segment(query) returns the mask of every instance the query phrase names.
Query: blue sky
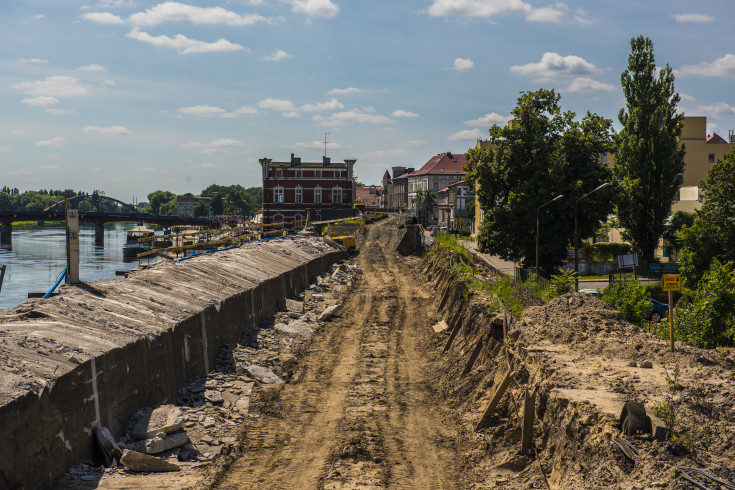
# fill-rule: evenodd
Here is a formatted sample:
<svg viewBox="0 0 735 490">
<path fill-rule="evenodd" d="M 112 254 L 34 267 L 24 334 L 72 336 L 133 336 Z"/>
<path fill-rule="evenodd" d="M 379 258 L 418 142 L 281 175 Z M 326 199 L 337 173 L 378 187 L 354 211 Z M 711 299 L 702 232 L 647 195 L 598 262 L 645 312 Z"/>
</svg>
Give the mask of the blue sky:
<svg viewBox="0 0 735 490">
<path fill-rule="evenodd" d="M 323 132 L 328 132 L 327 154 L 334 159 L 357 158 L 356 174 L 364 183 L 378 183 L 385 170 L 394 165 L 420 166 L 437 152 L 464 152 L 495 123 L 505 123 L 520 91 L 554 87 L 562 94 L 562 107 L 583 114 L 588 110 L 615 120 L 623 102 L 619 79 L 626 65 L 630 38 L 641 34 L 653 39 L 657 63 L 675 68 L 683 113 L 708 117 L 709 129 L 725 136 L 735 127 L 735 36 L 732 29 L 735 1 L 719 0 L 698 4 L 688 1 L 571 1 L 555 3 L 533 0 L 418 0 L 361 2 L 341 0 L 246 0 L 182 1 L 102 0 L 96 3 L 71 0 L 1 0 L 0 17 L 0 184 L 25 190 L 45 188 L 104 189 L 111 197 L 143 201 L 155 189 L 198 193 L 210 183 L 260 186 L 258 158 L 288 159 L 292 152 L 306 160 L 321 159 Z"/>
</svg>

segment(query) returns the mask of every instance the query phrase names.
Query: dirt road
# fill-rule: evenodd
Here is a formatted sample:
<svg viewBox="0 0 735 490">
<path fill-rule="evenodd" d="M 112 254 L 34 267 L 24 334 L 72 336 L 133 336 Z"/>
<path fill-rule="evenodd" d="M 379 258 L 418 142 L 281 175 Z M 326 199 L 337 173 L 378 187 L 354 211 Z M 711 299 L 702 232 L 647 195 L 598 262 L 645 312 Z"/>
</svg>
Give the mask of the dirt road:
<svg viewBox="0 0 735 490">
<path fill-rule="evenodd" d="M 362 276 L 334 319 L 315 337 L 293 380 L 273 397 L 266 412 L 245 435 L 242 455 L 218 481 L 218 488 L 351 488 L 355 487 L 428 488 L 455 488 L 463 486 L 457 443 L 461 438 L 453 415 L 436 400 L 433 384 L 436 375 L 431 360 L 435 354 L 424 349 L 434 312 L 430 298 L 412 267 L 418 259 L 397 257 L 395 223 L 389 221 L 381 225 L 368 227 L 359 245 L 360 253 L 356 260 L 363 270 Z"/>
</svg>

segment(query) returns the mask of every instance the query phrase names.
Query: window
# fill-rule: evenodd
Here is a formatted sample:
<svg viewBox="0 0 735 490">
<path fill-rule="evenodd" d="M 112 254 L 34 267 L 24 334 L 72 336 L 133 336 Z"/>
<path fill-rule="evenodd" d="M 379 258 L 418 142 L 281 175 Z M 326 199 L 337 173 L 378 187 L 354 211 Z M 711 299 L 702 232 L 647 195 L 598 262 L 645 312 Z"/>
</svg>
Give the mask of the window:
<svg viewBox="0 0 735 490">
<path fill-rule="evenodd" d="M 275 188 L 274 189 L 274 203 L 283 203 L 284 201 L 284 191 L 283 187 L 277 187 Z"/>
<path fill-rule="evenodd" d="M 321 188 L 317 186 L 314 190 L 314 203 L 321 203 L 322 201 L 322 190 Z"/>
<path fill-rule="evenodd" d="M 283 176 L 283 170 L 276 170 L 276 178 L 282 178 Z"/>
<path fill-rule="evenodd" d="M 438 190 L 439 188 L 439 183 L 440 182 L 436 181 L 434 183 L 434 190 Z"/>
<path fill-rule="evenodd" d="M 338 187 L 337 187 L 333 189 L 332 194 L 332 203 L 341 203 L 342 201 L 342 189 Z"/>
<path fill-rule="evenodd" d="M 302 170 L 296 170 L 295 173 L 296 178 L 302 178 Z M 301 201 L 296 201 L 299 202 Z"/>
<path fill-rule="evenodd" d="M 320 170 L 315 170 L 314 173 L 314 177 L 317 178 L 321 178 L 322 176 L 322 171 Z"/>
<path fill-rule="evenodd" d="M 715 163 L 715 154 L 709 154 L 708 157 L 708 162 L 711 163 Z"/>
<path fill-rule="evenodd" d="M 342 171 L 334 171 L 334 177 L 337 178 L 342 178 Z"/>
<path fill-rule="evenodd" d="M 600 156 L 600 161 L 602 162 L 606 162 L 607 160 L 607 154 L 605 153 L 601 153 Z"/>
<path fill-rule="evenodd" d="M 303 201 L 303 190 L 299 185 L 295 190 L 295 203 L 302 203 Z"/>
</svg>

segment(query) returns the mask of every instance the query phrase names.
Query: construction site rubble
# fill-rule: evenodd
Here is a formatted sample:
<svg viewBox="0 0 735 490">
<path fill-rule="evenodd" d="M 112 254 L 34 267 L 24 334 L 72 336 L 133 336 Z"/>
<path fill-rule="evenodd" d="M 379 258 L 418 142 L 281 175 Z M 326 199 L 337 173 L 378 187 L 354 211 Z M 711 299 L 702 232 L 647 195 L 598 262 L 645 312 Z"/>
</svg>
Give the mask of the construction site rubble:
<svg viewBox="0 0 735 490">
<path fill-rule="evenodd" d="M 296 298 L 282 298 L 279 302 L 279 312 L 263 317 L 258 325 L 244 330 L 237 344 L 223 345 L 215 362 L 215 369 L 206 375 L 190 377 L 181 388 L 175 404 L 141 408 L 130 420 L 126 434 L 116 441 L 105 427 L 96 429 L 97 438 L 104 454 L 106 477 L 124 476 L 127 471 L 142 472 L 177 471 L 183 468 L 200 466 L 229 451 L 236 442 L 235 427 L 248 421 L 250 401 L 254 391 L 264 386 L 281 385 L 289 379 L 299 358 L 298 352 L 321 325 L 338 311 L 340 298 L 348 293 L 358 275 L 362 272 L 358 266 L 349 261 L 334 265 Z M 82 482 L 100 478 L 100 469 L 90 463 L 73 467 L 60 481 L 61 486 L 76 486 Z"/>
</svg>

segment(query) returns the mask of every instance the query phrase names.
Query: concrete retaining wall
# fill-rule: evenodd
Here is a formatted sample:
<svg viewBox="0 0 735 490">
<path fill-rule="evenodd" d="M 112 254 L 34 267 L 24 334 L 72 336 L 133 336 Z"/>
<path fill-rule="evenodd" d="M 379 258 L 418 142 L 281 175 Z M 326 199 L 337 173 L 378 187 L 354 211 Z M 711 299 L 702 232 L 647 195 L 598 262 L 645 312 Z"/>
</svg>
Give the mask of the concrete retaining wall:
<svg viewBox="0 0 735 490">
<path fill-rule="evenodd" d="M 344 255 L 318 238 L 301 238 L 248 245 L 235 249 L 135 273 L 125 279 L 99 281 L 78 287 L 65 286 L 60 296 L 44 300 L 31 300 L 13 309 L 0 311 L 0 480 L 0 487 L 48 487 L 72 465 L 98 456 L 90 430 L 97 424 L 107 426 L 115 436 L 121 436 L 131 415 L 141 407 L 175 402 L 180 385 L 187 377 L 212 371 L 220 345 L 237 342 L 243 329 L 255 325 L 264 314 L 275 311 L 279 299 L 296 294 Z"/>
</svg>

